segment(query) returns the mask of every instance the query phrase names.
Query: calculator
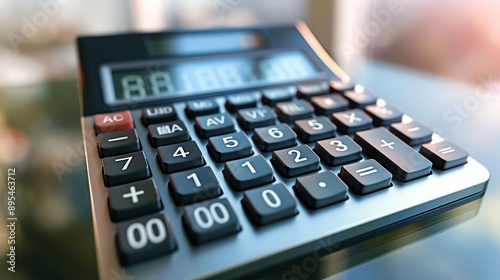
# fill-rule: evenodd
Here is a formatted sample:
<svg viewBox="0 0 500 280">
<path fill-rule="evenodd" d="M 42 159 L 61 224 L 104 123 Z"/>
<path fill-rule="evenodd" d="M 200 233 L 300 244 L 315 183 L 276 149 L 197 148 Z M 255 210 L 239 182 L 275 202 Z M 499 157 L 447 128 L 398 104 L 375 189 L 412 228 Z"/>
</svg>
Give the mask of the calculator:
<svg viewBox="0 0 500 280">
<path fill-rule="evenodd" d="M 99 272 L 101 279 L 114 279 L 123 273 L 142 279 L 183 279 L 252 277 L 255 273 L 311 253 L 321 256 L 347 246 L 355 240 L 365 240 L 477 199 L 484 195 L 490 172 L 451 139 L 443 139 L 422 123 L 381 98 L 384 93 L 375 93 L 352 81 L 327 53 L 304 22 L 293 25 L 126 34 L 78 38 L 83 132 Z M 291 270 L 282 279 L 300 279 Z"/>
</svg>

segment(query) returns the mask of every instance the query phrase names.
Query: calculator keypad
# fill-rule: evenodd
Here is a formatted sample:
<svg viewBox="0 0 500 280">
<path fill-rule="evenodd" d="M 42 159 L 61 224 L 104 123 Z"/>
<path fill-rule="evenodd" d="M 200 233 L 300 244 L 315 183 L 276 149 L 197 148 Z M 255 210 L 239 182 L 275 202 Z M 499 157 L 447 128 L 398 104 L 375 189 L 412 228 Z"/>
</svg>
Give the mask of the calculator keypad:
<svg viewBox="0 0 500 280">
<path fill-rule="evenodd" d="M 108 206 L 111 220 L 117 223 L 117 243 L 120 260 L 125 265 L 175 251 L 177 246 L 166 216 L 160 214 L 166 208 L 177 207 L 179 217 L 169 217 L 176 223 L 182 221 L 184 233 L 194 245 L 237 234 L 242 228 L 238 219 L 247 219 L 256 227 L 288 219 L 298 214 L 298 200 L 313 213 L 318 209 L 348 203 L 349 196 L 366 197 L 370 194 L 392 186 L 394 180 L 405 182 L 431 175 L 431 168 L 445 170 L 467 163 L 468 153 L 449 141 L 430 143 L 432 132 L 415 121 L 408 122 L 400 111 L 378 100 L 374 95 L 353 85 L 339 82 L 319 82 L 230 95 L 223 100 L 219 98 L 188 101 L 183 105 L 176 104 L 145 108 L 138 112 L 125 111 L 94 116 L 95 128 L 98 139 L 97 149 L 102 160 L 103 183 L 108 187 Z M 133 120 L 134 116 L 145 126 L 136 127 Z M 237 215 L 234 207 L 240 207 L 245 215 Z M 146 154 L 154 154 L 156 159 L 146 158 Z M 240 203 L 235 204 L 228 197 L 236 198 Z M 411 146 L 421 145 L 419 152 Z M 104 124 L 106 120 L 117 124 Z"/>
<path fill-rule="evenodd" d="M 356 87 L 352 90 L 348 90 L 344 92 L 344 97 L 348 99 L 351 108 L 363 108 L 369 105 L 372 105 L 376 103 L 377 99 L 377 97 L 370 93 L 364 90 L 358 90 L 358 87 Z"/>
<path fill-rule="evenodd" d="M 241 109 L 255 107 L 257 106 L 257 100 L 255 96 L 259 93 L 257 92 L 250 92 L 252 93 L 245 94 L 231 95 L 227 96 L 227 99 L 225 104 L 228 111 L 232 112 L 232 113 L 236 112 Z"/>
<path fill-rule="evenodd" d="M 311 98 L 311 103 L 315 109 L 315 112 L 319 115 L 331 115 L 332 113 L 347 110 L 349 106 L 349 102 L 343 97 L 339 94 L 330 94 L 328 95 L 324 95 Z"/>
</svg>

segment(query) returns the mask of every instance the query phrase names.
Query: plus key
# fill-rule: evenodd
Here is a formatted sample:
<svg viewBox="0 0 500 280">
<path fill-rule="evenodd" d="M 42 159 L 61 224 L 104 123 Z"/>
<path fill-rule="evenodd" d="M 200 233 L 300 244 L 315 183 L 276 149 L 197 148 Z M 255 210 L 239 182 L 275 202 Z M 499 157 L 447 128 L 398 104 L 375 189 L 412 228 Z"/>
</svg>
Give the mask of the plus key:
<svg viewBox="0 0 500 280">
<path fill-rule="evenodd" d="M 408 181 L 425 176 L 430 174 L 432 163 L 420 154 L 391 133 L 386 128 L 381 127 L 365 131 L 357 132 L 354 139 L 362 148 L 365 153 L 379 162 L 400 181 Z"/>
</svg>

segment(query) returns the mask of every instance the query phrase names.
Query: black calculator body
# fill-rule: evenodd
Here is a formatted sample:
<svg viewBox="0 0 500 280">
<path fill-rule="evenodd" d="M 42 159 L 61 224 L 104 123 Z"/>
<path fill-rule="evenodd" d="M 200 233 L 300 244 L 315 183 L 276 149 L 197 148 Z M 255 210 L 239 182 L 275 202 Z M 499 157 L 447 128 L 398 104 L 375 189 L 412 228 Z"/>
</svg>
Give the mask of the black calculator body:
<svg viewBox="0 0 500 280">
<path fill-rule="evenodd" d="M 370 91 L 349 81 L 349 77 L 328 55 L 305 24 L 299 21 L 295 26 L 260 27 L 86 37 L 78 38 L 83 113 L 82 120 L 100 278 L 111 279 L 123 273 L 145 279 L 235 278 L 248 276 L 288 260 L 313 253 L 321 256 L 344 247 L 356 240 L 363 240 L 479 198 L 484 194 L 489 177 L 489 171 L 451 141 L 440 137 L 418 121 L 418 116 L 408 116 Z"/>
</svg>

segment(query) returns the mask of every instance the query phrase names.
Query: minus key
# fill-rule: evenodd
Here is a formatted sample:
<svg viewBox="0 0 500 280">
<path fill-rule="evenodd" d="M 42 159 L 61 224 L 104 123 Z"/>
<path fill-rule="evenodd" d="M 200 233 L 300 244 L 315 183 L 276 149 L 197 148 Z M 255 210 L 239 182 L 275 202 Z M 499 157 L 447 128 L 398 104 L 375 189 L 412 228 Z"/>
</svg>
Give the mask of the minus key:
<svg viewBox="0 0 500 280">
<path fill-rule="evenodd" d="M 99 154 L 101 158 L 106 157 L 127 153 L 138 151 L 142 148 L 141 147 L 138 136 L 135 129 L 130 129 L 116 132 L 102 133 L 98 135 L 98 148 Z"/>
</svg>

